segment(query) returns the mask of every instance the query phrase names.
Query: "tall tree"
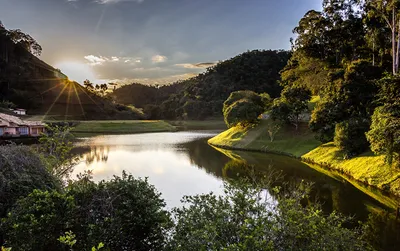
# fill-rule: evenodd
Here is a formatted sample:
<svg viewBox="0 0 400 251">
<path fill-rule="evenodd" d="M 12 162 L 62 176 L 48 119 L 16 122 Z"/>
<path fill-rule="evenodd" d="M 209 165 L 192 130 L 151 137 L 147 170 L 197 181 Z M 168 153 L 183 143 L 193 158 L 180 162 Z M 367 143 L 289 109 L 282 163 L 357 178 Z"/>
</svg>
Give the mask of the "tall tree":
<svg viewBox="0 0 400 251">
<path fill-rule="evenodd" d="M 388 28 L 389 28 L 391 32 L 392 58 L 392 71 L 394 75 L 398 73 L 399 69 L 399 64 L 400 42 L 400 0 L 367 0 L 365 8 L 368 18 L 373 19 L 377 19 L 383 21 Z"/>
</svg>

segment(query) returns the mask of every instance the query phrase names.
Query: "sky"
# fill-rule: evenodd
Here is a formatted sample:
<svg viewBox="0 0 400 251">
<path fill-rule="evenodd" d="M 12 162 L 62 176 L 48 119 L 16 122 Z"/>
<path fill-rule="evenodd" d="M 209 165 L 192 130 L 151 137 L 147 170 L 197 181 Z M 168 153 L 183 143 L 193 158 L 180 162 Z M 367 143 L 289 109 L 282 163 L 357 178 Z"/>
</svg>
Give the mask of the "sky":
<svg viewBox="0 0 400 251">
<path fill-rule="evenodd" d="M 208 67 L 220 61 L 228 59 L 248 50 L 261 49 L 290 49 L 290 38 L 293 37 L 292 31 L 302 16 L 310 9 L 321 10 L 322 0 L 0 0 L 0 19 L 7 29 L 19 29 L 35 38 L 43 48 L 41 59 L 61 70 L 71 79 L 82 83 L 86 78 L 95 83 L 114 82 L 126 83 L 137 82 L 148 84 L 163 84 L 190 77 L 204 71 Z"/>
</svg>

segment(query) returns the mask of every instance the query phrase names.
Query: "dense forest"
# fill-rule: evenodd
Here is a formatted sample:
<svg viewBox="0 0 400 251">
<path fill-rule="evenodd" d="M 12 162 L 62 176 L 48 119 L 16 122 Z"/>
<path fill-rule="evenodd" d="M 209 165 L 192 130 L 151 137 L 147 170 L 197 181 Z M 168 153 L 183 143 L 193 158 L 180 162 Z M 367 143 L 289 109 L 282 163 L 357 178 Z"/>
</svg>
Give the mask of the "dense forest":
<svg viewBox="0 0 400 251">
<path fill-rule="evenodd" d="M 0 101 L 8 101 L 13 103 L 20 108 L 28 109 L 29 114 L 37 114 L 50 116 L 59 119 L 135 119 L 142 118 L 142 115 L 125 106 L 116 104 L 84 88 L 76 82 L 69 81 L 67 77 L 60 70 L 56 69 L 36 57 L 40 55 L 42 49 L 38 43 L 30 36 L 19 30 L 8 30 L 0 23 Z"/>
<path fill-rule="evenodd" d="M 126 85 L 114 91 L 110 96 L 119 103 L 130 105 L 144 109 L 145 114 L 152 119 L 203 119 L 211 117 L 222 117 L 222 112 L 223 102 L 227 99 L 231 92 L 242 90 L 251 90 L 259 93 L 266 92 L 272 97 L 278 97 L 282 88 L 279 83 L 280 77 L 280 72 L 285 66 L 290 56 L 289 51 L 255 50 L 241 54 L 207 69 L 206 72 L 187 80 L 179 81 L 170 85 L 159 87 L 138 84 Z"/>
</svg>

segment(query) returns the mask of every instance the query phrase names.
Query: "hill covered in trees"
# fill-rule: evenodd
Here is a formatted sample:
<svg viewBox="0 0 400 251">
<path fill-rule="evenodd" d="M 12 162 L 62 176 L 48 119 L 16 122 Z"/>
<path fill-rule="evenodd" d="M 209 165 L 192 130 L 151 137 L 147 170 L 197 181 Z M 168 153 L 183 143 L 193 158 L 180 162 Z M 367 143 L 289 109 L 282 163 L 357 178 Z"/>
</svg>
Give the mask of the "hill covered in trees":
<svg viewBox="0 0 400 251">
<path fill-rule="evenodd" d="M 122 105 L 116 105 L 112 102 L 91 92 L 75 82 L 69 81 L 65 74 L 36 57 L 40 55 L 42 48 L 33 38 L 19 30 L 8 30 L 0 23 L 0 101 L 4 100 L 10 101 L 18 106 L 18 107 L 28 109 L 28 113 L 32 115 L 37 114 L 46 115 L 60 119 L 102 119 L 113 118 L 117 119 L 140 118 L 141 115 Z"/>
<path fill-rule="evenodd" d="M 290 52 L 284 51 L 262 50 L 254 50 L 241 54 L 207 69 L 205 73 L 199 74 L 198 76 L 163 87 L 134 84 L 124 86 L 114 91 L 110 96 L 119 103 L 133 105 L 137 107 L 143 108 L 148 117 L 154 119 L 158 118 L 173 119 L 179 118 L 184 119 L 202 119 L 215 116 L 222 116 L 222 107 L 224 102 L 231 92 L 242 90 L 249 90 L 261 93 L 266 92 L 272 97 L 278 97 L 282 88 L 279 83 L 280 77 L 280 72 L 285 66 L 290 56 Z"/>
</svg>

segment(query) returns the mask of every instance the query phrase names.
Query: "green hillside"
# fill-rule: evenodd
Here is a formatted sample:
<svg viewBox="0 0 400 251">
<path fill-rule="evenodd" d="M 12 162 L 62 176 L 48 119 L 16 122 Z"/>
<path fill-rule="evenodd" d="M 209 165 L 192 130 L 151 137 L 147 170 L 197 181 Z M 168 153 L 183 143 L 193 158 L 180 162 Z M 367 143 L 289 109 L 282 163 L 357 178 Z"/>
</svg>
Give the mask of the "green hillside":
<svg viewBox="0 0 400 251">
<path fill-rule="evenodd" d="M 87 90 L 77 83 L 69 81 L 65 74 L 44 62 L 31 53 L 22 42 L 16 43 L 11 39 L 10 32 L 0 25 L 0 100 L 7 100 L 12 102 L 21 108 L 27 109 L 29 114 L 33 115 L 37 114 L 44 115 L 57 119 L 134 119 L 141 118 L 141 115 L 129 108 L 113 104 L 110 100 L 105 99 Z"/>
<path fill-rule="evenodd" d="M 205 73 L 199 74 L 198 76 L 163 87 L 158 88 L 136 84 L 128 85 L 114 91 L 110 96 L 118 102 L 125 104 L 131 104 L 137 107 L 144 108 L 145 112 L 152 119 L 201 119 L 222 116 L 222 105 L 231 92 L 241 90 L 250 90 L 260 93 L 267 92 L 272 97 L 278 97 L 281 91 L 281 87 L 278 82 L 280 78 L 280 72 L 286 64 L 289 58 L 289 52 L 285 51 L 259 50 L 254 50 L 243 53 L 228 60 L 219 63 L 214 66 L 207 69 Z"/>
</svg>

